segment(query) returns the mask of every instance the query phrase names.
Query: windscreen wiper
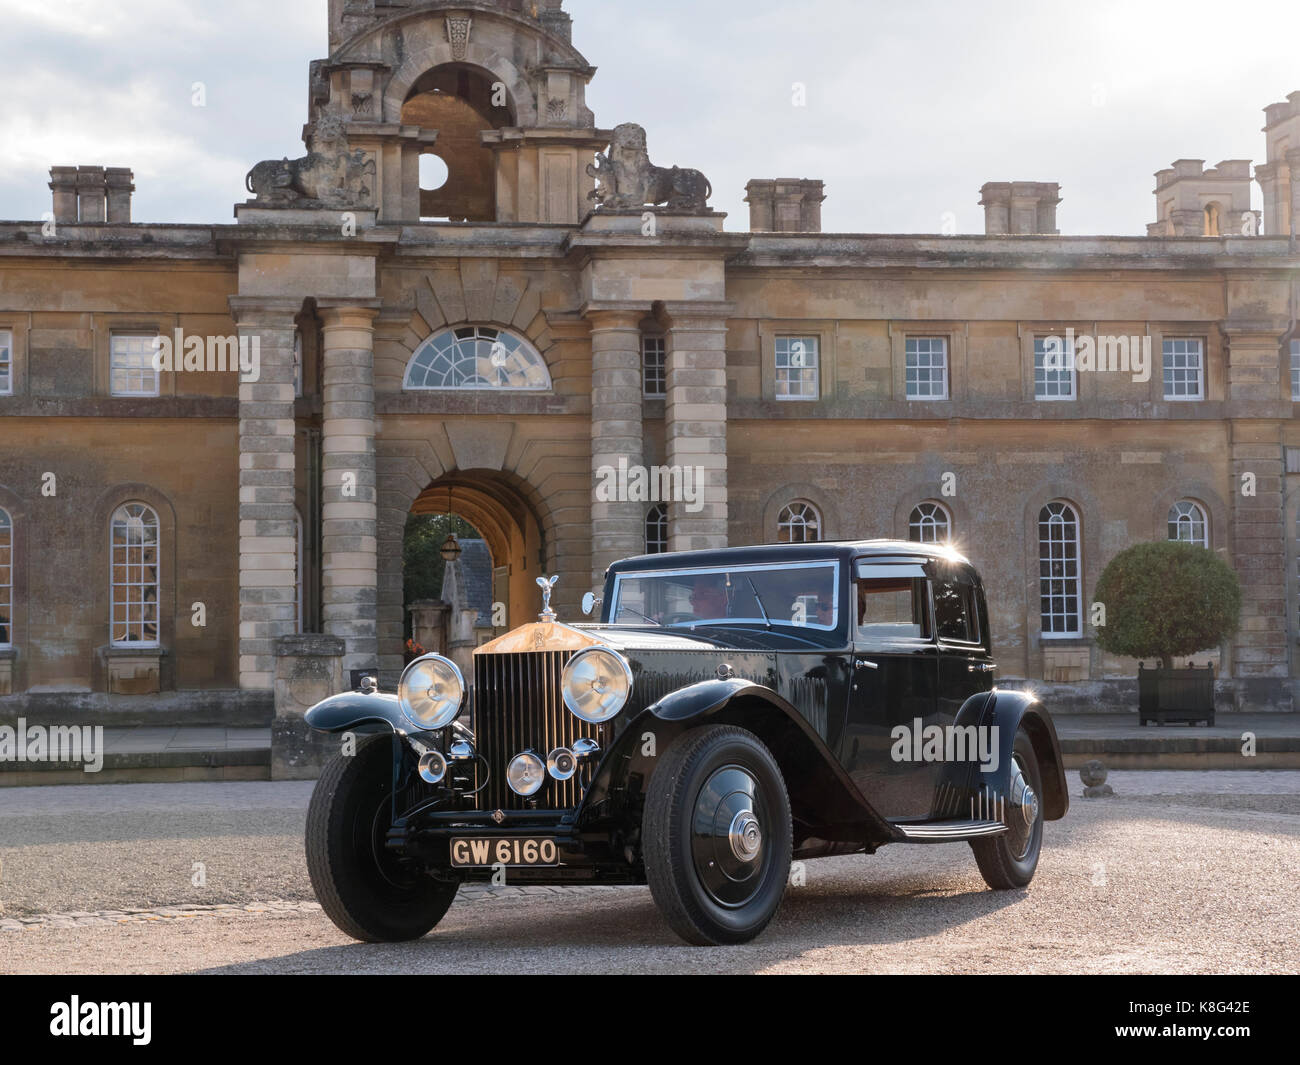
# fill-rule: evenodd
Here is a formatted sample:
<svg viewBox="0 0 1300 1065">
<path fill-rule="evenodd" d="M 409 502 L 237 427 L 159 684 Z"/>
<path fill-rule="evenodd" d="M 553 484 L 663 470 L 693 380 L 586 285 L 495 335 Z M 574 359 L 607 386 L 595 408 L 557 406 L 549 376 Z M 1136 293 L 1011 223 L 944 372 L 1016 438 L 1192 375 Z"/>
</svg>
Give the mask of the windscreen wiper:
<svg viewBox="0 0 1300 1065">
<path fill-rule="evenodd" d="M 768 631 L 773 627 L 762 600 L 750 576 L 746 575 L 746 580 L 750 587 L 761 612 Z"/>
</svg>

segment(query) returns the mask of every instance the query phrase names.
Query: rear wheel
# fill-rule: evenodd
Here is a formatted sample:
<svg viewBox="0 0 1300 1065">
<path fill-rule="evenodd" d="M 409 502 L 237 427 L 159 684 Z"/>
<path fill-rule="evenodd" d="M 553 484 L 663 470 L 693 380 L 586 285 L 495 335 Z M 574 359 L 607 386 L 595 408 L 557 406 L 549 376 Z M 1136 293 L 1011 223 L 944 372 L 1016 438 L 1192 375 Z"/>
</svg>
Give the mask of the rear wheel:
<svg viewBox="0 0 1300 1065">
<path fill-rule="evenodd" d="M 773 757 L 756 735 L 730 726 L 710 726 L 691 731 L 678 738 L 662 756 L 650 783 L 643 823 L 644 854 L 647 877 L 653 897 L 671 927 L 686 941 L 699 945 L 734 944 L 753 940 L 767 926 L 783 900 L 791 862 L 791 812 L 784 779 Z"/>
<path fill-rule="evenodd" d="M 1043 831 L 1042 786 L 1038 761 L 1030 736 L 1022 729 L 1017 732 L 1013 746 L 1009 793 L 1006 798 L 1006 817 L 1009 829 L 1006 833 L 987 839 L 972 840 L 970 844 L 982 876 L 991 888 L 1002 890 L 1024 887 L 1032 880 L 1040 855 Z"/>
<path fill-rule="evenodd" d="M 314 790 L 308 813 L 306 835 L 307 865 L 313 888 L 325 913 L 345 934 L 365 942 L 395 942 L 422 938 L 443 918 L 456 894 L 459 884 L 434 880 L 419 867 L 403 860 L 384 846 L 391 819 L 392 767 L 392 736 L 375 736 L 361 740 L 353 757 L 337 757 L 326 766 Z"/>
</svg>

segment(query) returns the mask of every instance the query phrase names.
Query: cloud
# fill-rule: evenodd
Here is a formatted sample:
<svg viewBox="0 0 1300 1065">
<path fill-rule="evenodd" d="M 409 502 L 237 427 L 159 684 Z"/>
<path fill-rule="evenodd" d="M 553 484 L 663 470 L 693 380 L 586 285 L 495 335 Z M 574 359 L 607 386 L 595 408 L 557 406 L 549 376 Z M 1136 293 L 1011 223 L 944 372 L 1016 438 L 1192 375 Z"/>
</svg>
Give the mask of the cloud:
<svg viewBox="0 0 1300 1065">
<path fill-rule="evenodd" d="M 1047 180 L 1063 184 L 1060 226 L 1067 233 L 1141 233 L 1154 216 L 1153 173 L 1179 157 L 1263 159 L 1262 108 L 1300 87 L 1293 54 L 1300 18 L 1293 0 L 1256 0 L 1228 24 L 1214 0 L 1186 0 L 1178 6 L 1117 0 L 953 4 L 950 0 L 710 0 L 659 0 L 653 5 L 607 0 L 567 0 L 577 45 L 600 70 L 587 95 L 602 127 L 633 120 L 646 126 L 655 161 L 704 169 L 733 230 L 747 228 L 744 184 L 754 177 L 807 177 L 827 180 L 826 229 L 843 232 L 936 232 L 945 211 L 953 211 L 963 232 L 983 231 L 977 189 L 992 180 Z M 130 165 L 136 172 L 135 218 L 153 221 L 230 221 L 232 204 L 245 198 L 242 176 L 259 159 L 301 155 L 308 63 L 326 53 L 327 0 L 0 0 L 0 64 L 7 82 L 0 129 L 7 165 L 0 174 L 0 217 L 34 219 L 49 209 L 48 168 L 54 164 Z M 205 84 L 207 107 L 190 106 L 194 82 Z M 793 83 L 807 85 L 807 107 L 792 106 Z"/>
</svg>

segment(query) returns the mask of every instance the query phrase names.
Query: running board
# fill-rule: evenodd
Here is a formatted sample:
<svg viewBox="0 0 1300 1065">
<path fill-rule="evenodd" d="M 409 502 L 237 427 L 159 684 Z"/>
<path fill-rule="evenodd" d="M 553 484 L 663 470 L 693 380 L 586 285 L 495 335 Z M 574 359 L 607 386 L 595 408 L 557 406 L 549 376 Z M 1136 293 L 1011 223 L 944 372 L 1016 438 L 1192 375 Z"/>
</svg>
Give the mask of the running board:
<svg viewBox="0 0 1300 1065">
<path fill-rule="evenodd" d="M 917 843 L 944 843 L 996 836 L 1008 832 L 1008 827 L 1001 822 L 981 819 L 961 819 L 915 824 L 900 824 L 896 823 L 892 826 L 902 835 L 904 842 Z"/>
</svg>

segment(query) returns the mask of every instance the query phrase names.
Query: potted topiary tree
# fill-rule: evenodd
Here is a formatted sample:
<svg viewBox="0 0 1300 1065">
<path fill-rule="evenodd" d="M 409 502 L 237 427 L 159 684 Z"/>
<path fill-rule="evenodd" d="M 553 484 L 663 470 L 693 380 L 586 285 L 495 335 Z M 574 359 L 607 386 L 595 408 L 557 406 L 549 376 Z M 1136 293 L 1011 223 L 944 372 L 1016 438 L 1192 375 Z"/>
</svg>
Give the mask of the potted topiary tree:
<svg viewBox="0 0 1300 1065">
<path fill-rule="evenodd" d="M 1106 567 L 1096 588 L 1096 602 L 1105 606 L 1105 624 L 1097 628 L 1097 643 L 1106 652 L 1139 659 L 1158 658 L 1161 664 L 1154 669 L 1139 668 L 1139 723 L 1175 721 L 1214 723 L 1214 667 L 1175 669 L 1173 660 L 1218 647 L 1238 630 L 1241 602 L 1240 582 L 1235 572 L 1207 548 L 1177 541 L 1138 544 L 1119 553 Z"/>
</svg>

